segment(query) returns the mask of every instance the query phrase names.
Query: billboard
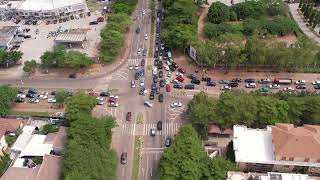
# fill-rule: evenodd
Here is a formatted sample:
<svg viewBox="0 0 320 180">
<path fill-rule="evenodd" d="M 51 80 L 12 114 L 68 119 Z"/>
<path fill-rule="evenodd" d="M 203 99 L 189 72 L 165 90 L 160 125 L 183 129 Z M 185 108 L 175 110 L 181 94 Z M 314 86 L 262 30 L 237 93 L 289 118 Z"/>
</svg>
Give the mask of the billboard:
<svg viewBox="0 0 320 180">
<path fill-rule="evenodd" d="M 195 61 L 198 59 L 195 57 L 197 57 L 196 53 L 196 49 L 191 46 L 190 45 L 189 52 L 189 56 Z"/>
</svg>

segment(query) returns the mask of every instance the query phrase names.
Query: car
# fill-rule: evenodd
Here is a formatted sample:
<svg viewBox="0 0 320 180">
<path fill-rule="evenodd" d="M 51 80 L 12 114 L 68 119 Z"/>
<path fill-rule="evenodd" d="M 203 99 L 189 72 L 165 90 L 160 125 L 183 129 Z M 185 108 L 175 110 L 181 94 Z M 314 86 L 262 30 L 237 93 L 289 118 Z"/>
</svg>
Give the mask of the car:
<svg viewBox="0 0 320 180">
<path fill-rule="evenodd" d="M 164 98 L 163 94 L 159 94 L 158 99 L 159 102 L 163 102 Z"/>
<path fill-rule="evenodd" d="M 293 88 L 289 86 L 289 87 L 284 88 L 283 91 L 294 91 L 294 88 Z"/>
<path fill-rule="evenodd" d="M 192 84 L 188 84 L 184 86 L 184 89 L 194 89 L 195 87 L 196 86 Z"/>
<path fill-rule="evenodd" d="M 110 95 L 109 98 L 118 99 L 118 96 L 116 95 Z"/>
<path fill-rule="evenodd" d="M 269 79 L 260 79 L 258 82 L 261 84 L 267 84 L 271 82 L 271 80 Z"/>
<path fill-rule="evenodd" d="M 318 79 L 317 81 L 313 81 L 312 84 L 313 85 L 320 85 L 320 81 Z"/>
<path fill-rule="evenodd" d="M 170 69 L 170 67 L 169 66 L 165 64 L 164 66 L 163 64 L 164 69 L 167 71 L 171 70 Z"/>
<path fill-rule="evenodd" d="M 88 94 L 91 96 L 98 96 L 98 93 L 96 92 L 90 91 Z"/>
<path fill-rule="evenodd" d="M 255 88 L 256 87 L 256 83 L 246 83 L 245 86 L 247 88 Z"/>
<path fill-rule="evenodd" d="M 171 108 L 182 107 L 182 103 L 180 102 L 172 102 L 170 105 Z"/>
<path fill-rule="evenodd" d="M 145 61 L 147 60 L 143 59 L 142 59 L 140 63 L 141 66 L 145 66 Z"/>
<path fill-rule="evenodd" d="M 28 102 L 33 103 L 39 103 L 40 101 L 40 100 L 36 98 L 33 98 L 28 100 L 30 101 Z"/>
<path fill-rule="evenodd" d="M 135 74 L 135 80 L 138 80 L 140 76 L 140 75 L 137 71 Z"/>
<path fill-rule="evenodd" d="M 142 15 L 145 15 L 145 10 L 143 10 L 142 13 Z"/>
<path fill-rule="evenodd" d="M 172 72 L 170 70 L 167 74 L 167 77 L 170 78 L 172 77 Z"/>
<path fill-rule="evenodd" d="M 271 89 L 279 89 L 280 87 L 280 85 L 278 84 L 270 84 L 269 87 Z"/>
<path fill-rule="evenodd" d="M 194 79 L 191 80 L 192 85 L 193 84 L 195 84 L 199 85 L 200 84 L 200 80 L 194 78 Z"/>
<path fill-rule="evenodd" d="M 139 69 L 139 64 L 135 64 L 135 68 L 134 66 L 135 70 L 137 70 Z"/>
<path fill-rule="evenodd" d="M 74 73 L 73 74 L 69 74 L 69 78 L 74 79 L 78 76 Z"/>
<path fill-rule="evenodd" d="M 28 90 L 28 95 L 29 93 L 32 94 L 37 94 L 39 92 L 35 89 L 31 88 Z"/>
<path fill-rule="evenodd" d="M 32 93 L 28 93 L 27 92 L 26 97 L 31 98 L 35 98 L 36 96 L 37 95 Z"/>
<path fill-rule="evenodd" d="M 165 145 L 166 147 L 170 147 L 172 143 L 172 139 L 169 137 L 168 136 L 165 140 Z"/>
<path fill-rule="evenodd" d="M 97 25 L 99 23 L 96 21 L 93 21 L 89 22 L 89 25 Z"/>
<path fill-rule="evenodd" d="M 104 22 L 104 17 L 98 17 L 97 20 L 97 22 Z"/>
<path fill-rule="evenodd" d="M 112 102 L 116 102 L 118 100 L 114 98 L 109 98 L 108 101 L 108 103 Z"/>
<path fill-rule="evenodd" d="M 160 61 L 158 63 L 158 69 L 162 69 L 163 67 L 163 63 L 164 62 Z"/>
<path fill-rule="evenodd" d="M 306 83 L 306 81 L 304 80 L 298 80 L 294 83 L 297 85 L 305 85 Z"/>
<path fill-rule="evenodd" d="M 107 92 L 102 92 L 98 95 L 105 97 L 109 97 L 107 96 L 111 95 Z"/>
<path fill-rule="evenodd" d="M 17 94 L 16 98 L 26 98 L 26 95 L 24 94 Z"/>
<path fill-rule="evenodd" d="M 156 134 L 156 132 L 154 128 L 151 128 L 150 130 L 150 134 L 151 136 L 155 136 Z"/>
<path fill-rule="evenodd" d="M 144 105 L 148 107 L 152 107 L 154 105 L 152 103 L 148 101 L 144 101 Z"/>
<path fill-rule="evenodd" d="M 119 106 L 118 103 L 114 102 L 109 102 L 108 106 L 111 107 L 118 107 Z"/>
<path fill-rule="evenodd" d="M 191 79 L 195 79 L 196 77 L 197 76 L 193 74 L 189 74 L 188 73 L 187 78 Z"/>
<path fill-rule="evenodd" d="M 150 93 L 149 99 L 152 100 L 154 99 L 155 91 L 153 89 Z"/>
<path fill-rule="evenodd" d="M 137 54 L 140 55 L 141 53 L 141 48 L 138 48 Z"/>
<path fill-rule="evenodd" d="M 159 86 L 162 87 L 164 87 L 165 86 L 165 82 L 162 78 L 159 82 Z"/>
<path fill-rule="evenodd" d="M 223 90 L 231 90 L 231 87 L 227 85 L 224 85 L 223 87 L 222 85 L 220 89 Z"/>
<path fill-rule="evenodd" d="M 216 86 L 216 83 L 214 81 L 210 80 L 211 81 L 207 81 L 206 84 L 208 86 Z"/>
<path fill-rule="evenodd" d="M 251 83 L 255 83 L 255 79 L 245 79 L 245 81 L 244 82 L 248 84 Z"/>
<path fill-rule="evenodd" d="M 148 55 L 147 54 L 147 49 L 143 49 L 142 54 L 144 56 Z"/>
<path fill-rule="evenodd" d="M 153 75 L 157 75 L 157 67 L 154 67 L 152 73 Z"/>
<path fill-rule="evenodd" d="M 228 84 L 230 87 L 238 87 L 239 85 L 240 84 L 236 82 L 232 82 Z"/>
<path fill-rule="evenodd" d="M 228 80 L 221 80 L 220 79 L 219 84 L 229 84 L 231 82 Z"/>
<path fill-rule="evenodd" d="M 133 70 L 133 66 L 131 65 L 129 65 L 129 70 Z"/>
<path fill-rule="evenodd" d="M 140 28 L 138 26 L 136 29 L 136 34 L 139 34 L 140 32 Z"/>
<path fill-rule="evenodd" d="M 26 39 L 31 38 L 31 35 L 25 35 L 24 38 Z"/>
<path fill-rule="evenodd" d="M 176 76 L 182 76 L 183 78 L 184 74 L 183 73 L 177 72 L 176 71 Z"/>
<path fill-rule="evenodd" d="M 158 66 L 159 60 L 155 59 L 154 62 L 154 66 Z"/>
<path fill-rule="evenodd" d="M 152 90 L 156 90 L 157 86 L 156 87 L 156 83 L 153 83 L 151 87 Z"/>
<path fill-rule="evenodd" d="M 163 78 L 163 71 L 159 71 L 158 76 L 160 77 L 158 78 Z"/>
<path fill-rule="evenodd" d="M 297 85 L 296 88 L 297 89 L 306 89 L 308 88 L 304 85 L 300 84 L 301 85 Z"/>
<path fill-rule="evenodd" d="M 157 124 L 157 130 L 161 131 L 162 129 L 162 121 L 158 121 Z"/>
<path fill-rule="evenodd" d="M 41 99 L 39 100 L 44 100 L 48 98 L 48 96 L 46 95 L 40 94 L 42 95 L 38 95 L 37 98 Z"/>
<path fill-rule="evenodd" d="M 259 89 L 259 92 L 268 92 L 269 90 L 269 88 L 267 87 L 263 87 Z"/>
<path fill-rule="evenodd" d="M 97 105 L 103 105 L 105 103 L 102 101 L 98 100 L 97 103 Z"/>
<path fill-rule="evenodd" d="M 164 49 L 164 43 L 161 43 L 160 46 L 163 51 Z"/>
<path fill-rule="evenodd" d="M 145 96 L 147 94 L 147 90 L 143 87 L 142 87 L 139 92 L 139 94 Z"/>
<path fill-rule="evenodd" d="M 127 164 L 127 153 L 121 153 L 121 157 L 120 160 L 121 164 Z"/>
<path fill-rule="evenodd" d="M 127 121 L 131 121 L 132 119 L 132 113 L 131 112 L 127 112 L 126 119 Z"/>
<path fill-rule="evenodd" d="M 314 89 L 320 89 L 320 84 L 318 84 L 314 86 Z"/>
<path fill-rule="evenodd" d="M 15 102 L 20 103 L 21 103 L 25 102 L 25 98 L 16 98 Z"/>
<path fill-rule="evenodd" d="M 170 82 L 169 78 L 166 78 L 165 80 L 165 84 L 169 84 Z"/>
<path fill-rule="evenodd" d="M 156 94 L 160 94 L 160 87 L 157 87 L 155 90 Z"/>
<path fill-rule="evenodd" d="M 184 80 L 185 79 L 181 76 L 177 76 L 176 79 L 177 80 L 180 82 L 183 82 Z"/>
<path fill-rule="evenodd" d="M 238 83 L 242 82 L 241 78 L 235 78 L 230 81 L 232 82 Z"/>
<path fill-rule="evenodd" d="M 183 85 L 179 84 L 175 84 L 174 83 L 173 88 L 178 89 L 182 89 L 183 87 Z"/>
<path fill-rule="evenodd" d="M 182 68 L 178 68 L 178 72 L 185 74 L 186 72 L 186 70 Z"/>
<path fill-rule="evenodd" d="M 144 69 L 140 69 L 139 74 L 139 76 L 143 77 L 144 75 Z"/>
<path fill-rule="evenodd" d="M 155 74 L 153 77 L 153 83 L 157 83 L 158 82 L 158 78 Z"/>
<path fill-rule="evenodd" d="M 144 86 L 145 85 L 145 81 L 146 80 L 142 79 L 140 81 L 140 86 Z"/>
<path fill-rule="evenodd" d="M 145 40 L 148 40 L 148 34 L 145 34 L 144 38 L 145 36 Z"/>
<path fill-rule="evenodd" d="M 165 87 L 166 88 L 166 92 L 170 92 L 171 91 L 171 87 L 168 83 Z"/>
<path fill-rule="evenodd" d="M 56 103 L 56 99 L 50 98 L 46 101 L 49 103 Z"/>
</svg>

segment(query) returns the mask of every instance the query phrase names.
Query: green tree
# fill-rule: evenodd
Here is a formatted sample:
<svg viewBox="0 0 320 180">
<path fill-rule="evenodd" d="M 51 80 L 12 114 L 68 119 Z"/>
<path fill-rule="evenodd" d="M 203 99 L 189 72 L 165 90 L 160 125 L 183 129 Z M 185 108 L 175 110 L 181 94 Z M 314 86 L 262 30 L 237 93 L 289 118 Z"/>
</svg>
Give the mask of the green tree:
<svg viewBox="0 0 320 180">
<path fill-rule="evenodd" d="M 24 64 L 23 71 L 29 73 L 34 73 L 36 68 L 37 68 L 38 65 L 36 61 L 34 60 L 30 60 L 32 61 L 28 61 L 24 62 Z"/>
<path fill-rule="evenodd" d="M 204 171 L 204 178 L 202 179 L 225 179 L 226 176 L 228 171 L 232 171 L 236 170 L 235 164 L 234 164 L 231 162 L 222 158 L 223 157 L 215 157 L 211 159 L 207 158 L 205 162 L 206 165 Z"/>
<path fill-rule="evenodd" d="M 59 128 L 57 125 L 49 124 L 44 125 L 42 128 L 41 128 L 39 133 L 45 135 L 50 134 L 48 133 L 53 133 L 58 132 Z"/>
<path fill-rule="evenodd" d="M 248 35 L 252 35 L 256 32 L 259 32 L 261 28 L 261 22 L 258 20 L 252 18 L 248 18 L 244 20 L 243 23 L 244 34 L 250 36 Z"/>
<path fill-rule="evenodd" d="M 41 64 L 45 67 L 61 68 L 64 67 L 65 61 L 65 51 L 64 47 L 60 46 L 58 46 L 54 48 L 53 51 L 47 51 L 40 57 L 41 61 Z"/>
<path fill-rule="evenodd" d="M 57 103 L 61 105 L 63 105 L 65 101 L 69 96 L 69 95 L 68 91 L 64 90 L 63 91 L 59 91 L 55 97 Z"/>
<path fill-rule="evenodd" d="M 66 53 L 65 60 L 65 66 L 73 68 L 78 69 L 90 66 L 91 65 L 94 63 L 93 59 L 89 57 L 85 54 L 77 51 L 70 51 Z"/>
<path fill-rule="evenodd" d="M 127 5 L 123 3 L 115 3 L 114 8 L 115 13 L 120 13 L 131 14 L 131 8 Z"/>
<path fill-rule="evenodd" d="M 101 45 L 100 58 L 102 60 L 107 62 L 111 62 L 119 53 L 123 43 L 123 34 L 120 33 L 120 32 L 112 30 L 111 30 L 104 32 L 104 34 L 102 36 L 103 40 Z"/>
<path fill-rule="evenodd" d="M 212 3 L 209 9 L 208 14 L 208 20 L 209 22 L 217 24 L 231 20 L 230 19 L 230 8 L 226 5 L 223 3 L 219 2 L 215 2 L 213 3 Z"/>
<path fill-rule="evenodd" d="M 11 104 L 15 101 L 17 93 L 17 89 L 7 86 L 0 86 L 0 116 L 2 117 L 7 115 L 9 111 Z"/>
</svg>

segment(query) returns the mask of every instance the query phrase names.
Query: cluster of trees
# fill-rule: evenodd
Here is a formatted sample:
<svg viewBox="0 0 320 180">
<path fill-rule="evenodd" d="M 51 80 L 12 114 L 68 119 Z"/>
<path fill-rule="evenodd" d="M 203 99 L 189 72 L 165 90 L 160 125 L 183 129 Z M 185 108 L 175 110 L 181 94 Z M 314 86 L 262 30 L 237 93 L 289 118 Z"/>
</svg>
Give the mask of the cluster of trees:
<svg viewBox="0 0 320 180">
<path fill-rule="evenodd" d="M 9 166 L 9 165 L 11 161 L 11 160 L 8 154 L 4 153 L 4 156 L 0 156 L 0 176 L 2 176 L 5 172 Z"/>
<path fill-rule="evenodd" d="M 22 57 L 23 53 L 19 51 L 7 51 L 0 49 L 0 66 L 8 67 L 11 66 L 15 65 Z"/>
<path fill-rule="evenodd" d="M 165 9 L 166 9 L 164 14 L 165 18 L 164 23 L 163 30 L 161 34 L 162 39 L 166 42 L 166 47 L 174 49 L 178 49 L 182 50 L 190 45 L 191 42 L 197 41 L 197 36 L 194 35 L 197 34 L 197 21 L 198 19 L 197 14 L 198 6 L 193 1 L 187 0 L 166 0 L 163 4 Z"/>
<path fill-rule="evenodd" d="M 308 23 L 306 23 L 314 28 L 318 25 L 319 25 L 320 21 L 320 12 L 314 7 L 319 5 L 319 2 L 315 0 L 316 1 L 311 1 L 301 0 L 299 3 L 299 8 L 301 11 L 304 17 Z"/>
<path fill-rule="evenodd" d="M 85 54 L 77 51 L 68 51 L 62 46 L 58 46 L 53 49 L 53 51 L 47 51 L 40 57 L 42 66 L 52 68 L 62 68 L 66 67 L 78 69 L 90 66 L 94 63 L 93 59 L 89 57 Z M 35 63 L 31 61 L 29 66 L 33 67 Z"/>
<path fill-rule="evenodd" d="M 24 64 L 23 71 L 29 73 L 34 73 L 37 67 L 38 67 L 38 63 L 34 60 L 29 60 L 31 61 L 25 61 Z"/>
<path fill-rule="evenodd" d="M 17 93 L 17 90 L 18 89 L 7 86 L 0 86 L 0 117 L 2 117 L 8 115 L 11 104 L 15 101 Z"/>
<path fill-rule="evenodd" d="M 216 179 L 225 179 L 227 171 L 231 171 L 236 169 L 234 164 L 229 161 L 219 157 L 214 158 L 210 159 L 204 150 L 198 137 L 197 133 L 191 125 L 187 125 L 180 128 L 180 129 L 176 137 L 175 142 L 170 148 L 166 148 L 160 161 L 158 179 L 161 180 L 174 179 L 185 180 Z"/>
<path fill-rule="evenodd" d="M 84 94 L 78 94 L 78 95 L 70 97 L 66 99 L 66 118 L 70 123 L 67 136 L 68 138 L 64 155 L 62 174 L 63 179 L 68 180 L 80 179 L 87 180 L 95 179 L 100 180 L 110 179 L 111 180 L 116 180 L 116 170 L 118 162 L 116 152 L 110 149 L 110 145 L 112 137 L 112 128 L 115 127 L 115 119 L 112 117 L 92 118 L 91 112 L 96 103 L 95 98 Z"/>
<path fill-rule="evenodd" d="M 105 28 L 102 30 L 100 35 L 102 39 L 101 44 L 100 50 L 99 59 L 105 62 L 109 62 L 113 61 L 120 52 L 124 42 L 125 34 L 128 31 L 131 24 L 132 23 L 129 15 L 133 12 L 137 3 L 137 0 L 119 0 L 114 3 L 114 5 L 115 13 L 109 16 L 108 17 L 108 22 Z"/>
<path fill-rule="evenodd" d="M 218 124 L 223 128 L 231 127 L 236 124 L 243 124 L 249 127 L 262 128 L 277 123 L 293 123 L 297 125 L 308 124 L 320 124 L 320 113 L 318 110 L 320 107 L 320 98 L 318 95 L 311 93 L 301 93 L 295 94 L 281 93 L 269 95 L 262 95 L 258 93 L 247 93 L 240 91 L 230 91 L 222 94 L 218 100 L 208 96 L 203 92 L 196 95 L 188 105 L 188 115 L 190 116 L 192 123 L 197 129 L 199 133 L 205 138 L 208 132 L 209 124 L 214 123 Z"/>
<path fill-rule="evenodd" d="M 39 134 L 41 134 L 46 135 L 50 133 L 54 133 L 59 131 L 59 127 L 57 125 L 51 124 L 47 124 L 45 125 L 40 129 Z"/>
</svg>

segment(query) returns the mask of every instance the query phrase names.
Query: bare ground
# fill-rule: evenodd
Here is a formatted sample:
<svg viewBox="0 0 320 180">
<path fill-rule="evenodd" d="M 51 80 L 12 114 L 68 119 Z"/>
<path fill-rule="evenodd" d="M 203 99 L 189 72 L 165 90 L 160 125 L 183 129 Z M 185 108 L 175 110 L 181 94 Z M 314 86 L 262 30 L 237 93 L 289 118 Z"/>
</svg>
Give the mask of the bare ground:
<svg viewBox="0 0 320 180">
<path fill-rule="evenodd" d="M 200 39 L 200 40 L 205 41 L 206 39 L 205 33 L 204 32 L 204 28 L 205 24 L 207 21 L 207 16 L 209 8 L 208 7 L 204 7 L 200 9 L 200 15 L 198 21 L 198 35 Z"/>
</svg>

